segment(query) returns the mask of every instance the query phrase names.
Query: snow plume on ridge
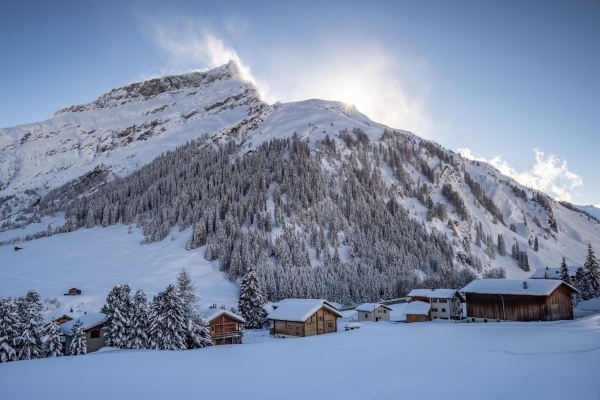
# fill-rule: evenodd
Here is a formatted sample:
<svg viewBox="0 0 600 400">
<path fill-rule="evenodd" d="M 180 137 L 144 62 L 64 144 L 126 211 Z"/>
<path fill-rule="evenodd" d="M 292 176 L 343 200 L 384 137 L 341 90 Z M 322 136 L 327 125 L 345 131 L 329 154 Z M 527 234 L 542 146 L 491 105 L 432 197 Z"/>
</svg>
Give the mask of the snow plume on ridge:
<svg viewBox="0 0 600 400">
<path fill-rule="evenodd" d="M 166 25 L 158 24 L 154 25 L 154 33 L 153 37 L 157 45 L 169 55 L 171 62 L 176 69 L 185 69 L 191 66 L 205 65 L 209 68 L 214 68 L 225 64 L 232 60 L 238 64 L 243 79 L 257 85 L 256 79 L 253 76 L 248 66 L 243 63 L 235 50 L 227 45 L 221 38 L 213 34 L 206 28 L 200 29 L 196 28 L 190 20 L 179 25 L 175 28 Z"/>
<path fill-rule="evenodd" d="M 552 154 L 547 154 L 542 150 L 538 149 L 534 149 L 535 155 L 535 163 L 532 169 L 521 172 L 518 171 L 499 156 L 495 156 L 489 160 L 475 154 L 469 148 L 462 148 L 457 150 L 462 156 L 468 159 L 486 162 L 498 169 L 501 173 L 510 177 L 522 184 L 537 190 L 548 193 L 553 194 L 557 200 L 572 201 L 572 192 L 575 187 L 583 185 L 582 178 L 569 170 L 567 164 L 566 160 L 562 160 L 559 156 Z"/>
</svg>

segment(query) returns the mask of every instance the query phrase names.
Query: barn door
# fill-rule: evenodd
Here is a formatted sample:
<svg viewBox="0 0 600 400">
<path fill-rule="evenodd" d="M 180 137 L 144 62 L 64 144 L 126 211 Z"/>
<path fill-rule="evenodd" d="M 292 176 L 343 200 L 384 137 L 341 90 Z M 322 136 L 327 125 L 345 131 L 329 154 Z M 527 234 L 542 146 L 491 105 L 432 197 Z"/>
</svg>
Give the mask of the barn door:
<svg viewBox="0 0 600 400">
<path fill-rule="evenodd" d="M 551 307 L 551 319 L 554 320 L 560 320 L 561 318 L 560 313 L 560 309 L 559 304 L 552 304 Z"/>
</svg>

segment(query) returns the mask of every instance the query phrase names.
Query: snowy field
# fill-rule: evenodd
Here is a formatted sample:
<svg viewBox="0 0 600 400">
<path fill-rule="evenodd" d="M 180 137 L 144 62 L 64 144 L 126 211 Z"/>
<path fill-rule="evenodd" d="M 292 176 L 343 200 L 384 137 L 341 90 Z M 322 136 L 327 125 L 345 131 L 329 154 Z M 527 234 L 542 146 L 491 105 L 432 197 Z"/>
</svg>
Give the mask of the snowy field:
<svg viewBox="0 0 600 400">
<path fill-rule="evenodd" d="M 209 262 L 204 259 L 204 247 L 190 252 L 184 249 L 192 229 L 181 232 L 176 228 L 171 230 L 172 235 L 161 242 L 148 245 L 139 245 L 143 237 L 141 230 L 134 228 L 130 235 L 126 225 L 116 225 L 107 228 L 95 227 L 19 244 L 24 250 L 14 251 L 12 246 L 0 246 L 0 298 L 24 296 L 31 289 L 38 290 L 42 298 L 57 298 L 62 306 L 52 314 L 69 313 L 72 307 L 74 313 L 98 312 L 104 303 L 109 292 L 115 284 L 129 283 L 133 290 L 143 289 L 150 299 L 175 281 L 182 268 L 186 268 L 194 280 L 203 302 L 206 306 L 216 302 L 218 306 L 225 304 L 228 309 L 237 305 L 239 285 L 228 281 L 218 267 L 218 261 Z M 82 296 L 63 296 L 72 286 L 82 290 Z M 38 230 L 49 222 L 37 225 Z"/>
<path fill-rule="evenodd" d="M 266 330 L 248 333 L 243 345 L 221 346 L 190 351 L 108 350 L 81 356 L 16 362 L 0 364 L 0 385 L 4 399 L 61 399 L 71 395 L 88 399 L 171 399 L 175 398 L 296 399 L 314 398 L 321 399 L 562 399 L 600 399 L 600 316 L 564 322 L 476 324 L 439 322 L 407 324 L 366 323 L 358 330 L 305 338 L 275 339 L 266 336 Z M 347 321 L 340 320 L 340 330 Z"/>
</svg>

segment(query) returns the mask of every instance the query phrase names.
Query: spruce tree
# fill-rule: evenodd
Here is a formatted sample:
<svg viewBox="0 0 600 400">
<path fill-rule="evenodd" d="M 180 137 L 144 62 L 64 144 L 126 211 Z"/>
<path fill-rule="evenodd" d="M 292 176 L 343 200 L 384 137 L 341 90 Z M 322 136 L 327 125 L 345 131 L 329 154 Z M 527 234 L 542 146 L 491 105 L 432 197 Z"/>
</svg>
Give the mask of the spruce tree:
<svg viewBox="0 0 600 400">
<path fill-rule="evenodd" d="M 568 267 L 566 263 L 566 260 L 563 256 L 560 268 L 560 279 L 566 283 L 570 285 L 573 285 L 573 283 L 570 276 Z"/>
<path fill-rule="evenodd" d="M 585 271 L 583 267 L 579 267 L 576 271 L 575 279 L 576 287 L 578 291 L 576 294 L 577 303 L 585 298 L 584 297 L 588 298 L 588 288 L 586 280 Z"/>
<path fill-rule="evenodd" d="M 597 259 L 593 251 L 590 243 L 588 246 L 588 250 L 585 262 L 583 267 L 585 275 L 585 291 L 584 300 L 587 300 L 591 298 L 600 296 L 600 267 Z"/>
<path fill-rule="evenodd" d="M 131 306 L 132 314 L 130 318 L 131 323 L 131 327 L 128 339 L 127 348 L 134 349 L 144 349 L 148 347 L 148 304 L 146 295 L 143 290 L 138 289 L 133 297 Z"/>
<path fill-rule="evenodd" d="M 238 303 L 238 310 L 241 316 L 246 320 L 245 327 L 251 329 L 259 329 L 263 327 L 266 322 L 266 318 L 267 314 L 263 307 L 266 302 L 260 283 L 253 269 L 251 267 L 248 273 L 241 282 L 239 302 Z"/>
<path fill-rule="evenodd" d="M 69 348 L 69 355 L 73 356 L 78 355 L 83 355 L 87 353 L 87 341 L 83 327 L 82 322 L 78 319 L 72 327 L 71 332 L 71 342 Z"/>
<path fill-rule="evenodd" d="M 500 232 L 498 235 L 498 248 L 500 256 L 504 257 L 506 254 L 506 245 L 502 234 Z"/>
<path fill-rule="evenodd" d="M 152 301 L 150 313 L 149 339 L 151 343 L 151 348 L 163 350 L 183 350 L 187 348 L 187 321 L 185 315 L 185 304 L 177 288 L 172 284 L 167 287 L 165 291 L 158 294 Z"/>
<path fill-rule="evenodd" d="M 105 330 L 106 344 L 108 346 L 118 348 L 127 348 L 128 339 L 130 335 L 131 327 L 131 322 L 129 318 L 131 314 L 130 286 L 127 284 L 123 286 L 117 284 L 107 296 L 106 304 L 102 307 L 101 312 L 106 314 Z"/>
<path fill-rule="evenodd" d="M 27 293 L 23 301 L 23 314 L 21 322 L 22 329 L 19 340 L 19 353 L 18 357 L 21 361 L 43 357 L 42 341 L 43 335 L 43 322 L 41 314 L 42 305 L 38 291 L 32 290 Z"/>
<path fill-rule="evenodd" d="M 0 301 L 0 363 L 17 360 L 17 352 L 18 336 L 20 321 L 15 301 L 11 298 L 5 298 Z"/>
<path fill-rule="evenodd" d="M 188 349 L 199 348 L 209 346 L 213 344 L 208 327 L 209 325 L 203 316 L 198 312 L 197 305 L 201 298 L 197 291 L 189 273 L 186 269 L 182 269 L 177 279 L 177 288 L 184 305 L 186 324 L 186 345 Z"/>
<path fill-rule="evenodd" d="M 53 357 L 62 356 L 62 346 L 60 338 L 60 331 L 59 324 L 53 316 L 52 318 L 45 328 L 44 347 L 43 345 L 44 353 L 45 357 Z"/>
</svg>

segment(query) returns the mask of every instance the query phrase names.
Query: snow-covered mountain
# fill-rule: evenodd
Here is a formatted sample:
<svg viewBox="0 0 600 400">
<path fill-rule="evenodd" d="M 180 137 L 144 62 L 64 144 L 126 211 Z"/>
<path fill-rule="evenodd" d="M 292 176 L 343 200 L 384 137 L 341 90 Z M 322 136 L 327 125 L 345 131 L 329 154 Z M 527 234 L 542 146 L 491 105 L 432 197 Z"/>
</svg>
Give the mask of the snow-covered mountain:
<svg viewBox="0 0 600 400">
<path fill-rule="evenodd" d="M 187 265 L 186 246 L 199 268 L 211 269 L 211 283 L 216 275 L 234 281 L 255 265 L 271 299 L 288 296 L 328 298 L 340 302 L 372 301 L 405 293 L 409 287 L 438 284 L 458 286 L 475 276 L 503 268 L 511 278 L 529 277 L 536 268 L 557 267 L 564 256 L 571 265 L 582 265 L 588 242 L 600 249 L 600 224 L 577 211 L 519 184 L 487 164 L 461 158 L 458 154 L 406 131 L 394 130 L 370 120 L 353 106 L 339 102 L 316 100 L 270 105 L 262 101 L 254 85 L 243 80 L 235 62 L 209 71 L 155 79 L 114 89 L 90 104 L 67 107 L 46 121 L 0 130 L 0 242 L 7 244 L 38 238 L 32 245 L 41 254 L 51 239 L 53 249 L 60 240 L 58 233 L 77 244 L 73 262 L 86 264 L 85 243 L 92 247 L 100 226 L 131 224 L 142 228 L 134 234 L 145 244 L 173 240 L 160 246 L 182 255 L 168 258 L 170 264 Z M 44 268 L 38 260 L 8 252 L 9 246 L 0 246 L 0 255 L 13 262 L 11 267 L 0 266 L 0 273 L 30 279 L 21 274 L 29 267 L 39 273 Z M 91 288 L 109 284 L 96 259 L 81 271 L 67 270 Z M 142 271 L 142 257 L 123 257 L 124 268 Z M 514 244 L 527 254 L 529 269 L 510 256 Z M 132 279 L 131 272 L 120 277 L 116 267 L 110 280 Z M 498 236 L 506 243 L 507 256 L 499 255 Z M 56 265 L 60 264 L 61 253 L 50 252 Z M 0 297 L 13 288 L 4 287 L 0 283 Z M 143 252 L 143 245 L 130 254 Z"/>
</svg>

